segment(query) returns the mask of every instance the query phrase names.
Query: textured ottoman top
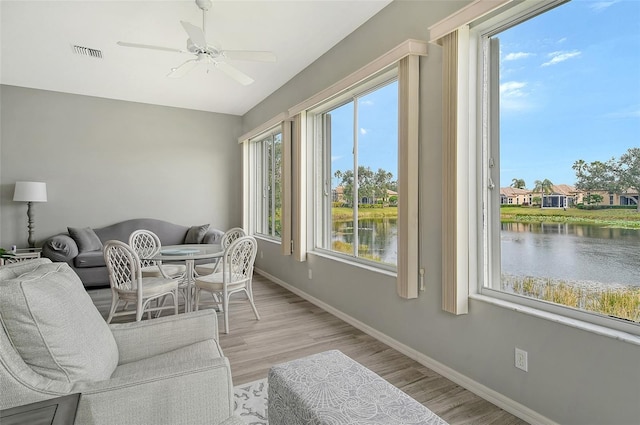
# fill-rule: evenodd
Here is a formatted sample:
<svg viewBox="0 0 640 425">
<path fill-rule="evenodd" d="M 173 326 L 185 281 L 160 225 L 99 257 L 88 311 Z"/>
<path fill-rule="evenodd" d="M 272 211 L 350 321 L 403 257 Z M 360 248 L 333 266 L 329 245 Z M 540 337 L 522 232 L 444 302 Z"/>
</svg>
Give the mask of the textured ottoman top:
<svg viewBox="0 0 640 425">
<path fill-rule="evenodd" d="M 274 366 L 270 370 L 268 379 L 269 387 L 269 421 L 275 420 L 274 424 L 320 424 L 343 425 L 349 424 L 368 425 L 394 425 L 407 424 L 446 425 L 446 422 L 421 404 L 376 374 L 337 350 L 332 350 Z"/>
</svg>

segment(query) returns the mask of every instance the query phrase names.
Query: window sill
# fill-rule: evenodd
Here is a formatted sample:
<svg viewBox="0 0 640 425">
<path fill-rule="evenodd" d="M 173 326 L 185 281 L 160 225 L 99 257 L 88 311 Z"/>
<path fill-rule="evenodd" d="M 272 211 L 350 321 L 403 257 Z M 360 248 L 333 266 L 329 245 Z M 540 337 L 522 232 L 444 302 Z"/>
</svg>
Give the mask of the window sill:
<svg viewBox="0 0 640 425">
<path fill-rule="evenodd" d="M 595 324 L 553 313 L 492 297 L 479 294 L 470 294 L 469 298 L 501 307 L 535 317 L 541 318 L 547 320 L 589 332 L 640 346 L 640 336 Z"/>
<path fill-rule="evenodd" d="M 281 240 L 279 239 L 272 238 L 268 236 L 259 234 L 253 234 L 252 236 L 257 240 L 269 242 L 274 244 L 281 245 Z"/>
<path fill-rule="evenodd" d="M 397 272 L 380 268 L 364 263 L 344 258 L 321 251 L 310 251 L 306 254 L 309 255 L 316 256 L 335 261 L 345 264 L 363 269 L 395 278 L 397 277 Z"/>
</svg>

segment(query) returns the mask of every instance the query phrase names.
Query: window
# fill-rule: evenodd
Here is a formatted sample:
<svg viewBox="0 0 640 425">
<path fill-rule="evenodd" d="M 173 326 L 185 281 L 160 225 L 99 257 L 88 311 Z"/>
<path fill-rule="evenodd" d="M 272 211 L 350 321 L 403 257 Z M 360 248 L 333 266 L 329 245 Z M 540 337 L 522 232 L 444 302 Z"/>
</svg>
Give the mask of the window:
<svg viewBox="0 0 640 425">
<path fill-rule="evenodd" d="M 254 186 L 254 221 L 253 228 L 255 233 L 264 236 L 277 239 L 281 239 L 282 223 L 281 219 L 282 209 L 282 193 L 281 186 L 282 180 L 281 176 L 282 166 L 282 132 L 279 126 L 278 128 L 251 140 L 253 152 L 253 162 L 255 182 Z"/>
<path fill-rule="evenodd" d="M 613 209 L 608 206 L 629 192 L 636 196 L 640 188 L 628 177 L 640 178 L 640 151 L 637 140 L 640 128 L 636 107 L 640 104 L 640 37 L 637 30 L 640 3 L 634 1 L 606 2 L 526 1 L 497 16 L 470 26 L 471 57 L 477 56 L 476 71 L 477 79 L 477 123 L 473 126 L 479 153 L 478 172 L 482 178 L 477 186 L 480 212 L 477 225 L 480 235 L 478 269 L 480 293 L 618 329 L 640 334 L 640 288 L 637 277 L 637 266 L 640 262 L 640 231 L 637 201 L 628 209 Z M 499 192 L 516 180 L 524 180 L 529 191 L 529 206 L 501 205 Z"/>
<path fill-rule="evenodd" d="M 342 256 L 387 268 L 393 268 L 397 265 L 398 197 L 398 92 L 397 69 L 395 68 L 309 111 L 307 115 L 316 145 L 315 151 L 320 160 L 315 162 L 317 212 L 316 216 L 317 226 L 315 244 L 317 248 Z"/>
</svg>

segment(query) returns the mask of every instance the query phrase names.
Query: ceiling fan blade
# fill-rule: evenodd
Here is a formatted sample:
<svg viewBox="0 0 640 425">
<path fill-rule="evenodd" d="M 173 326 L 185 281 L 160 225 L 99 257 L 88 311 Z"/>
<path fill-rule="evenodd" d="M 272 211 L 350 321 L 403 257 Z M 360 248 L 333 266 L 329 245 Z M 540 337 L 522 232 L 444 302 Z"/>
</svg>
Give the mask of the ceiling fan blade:
<svg viewBox="0 0 640 425">
<path fill-rule="evenodd" d="M 276 62 L 277 59 L 274 53 L 266 51 L 257 51 L 235 50 L 225 50 L 221 53 L 229 59 L 234 60 L 254 61 L 265 62 Z"/>
<path fill-rule="evenodd" d="M 198 59 L 193 59 L 185 62 L 176 68 L 173 68 L 169 74 L 167 74 L 167 77 L 174 78 L 179 78 L 185 75 L 198 65 L 199 61 Z"/>
<path fill-rule="evenodd" d="M 156 50 L 173 52 L 184 53 L 190 53 L 183 50 L 172 48 L 160 46 L 141 44 L 135 43 L 131 43 L 119 41 L 117 43 L 118 45 L 126 47 L 141 48 Z"/>
<path fill-rule="evenodd" d="M 197 47 L 204 49 L 208 46 L 202 29 L 191 24 L 189 22 L 181 21 L 182 26 L 187 33 L 189 38 L 193 44 Z"/>
<path fill-rule="evenodd" d="M 214 65 L 219 69 L 238 82 L 243 85 L 248 85 L 254 82 L 254 80 L 236 68 L 232 66 L 225 62 L 215 62 Z"/>
</svg>

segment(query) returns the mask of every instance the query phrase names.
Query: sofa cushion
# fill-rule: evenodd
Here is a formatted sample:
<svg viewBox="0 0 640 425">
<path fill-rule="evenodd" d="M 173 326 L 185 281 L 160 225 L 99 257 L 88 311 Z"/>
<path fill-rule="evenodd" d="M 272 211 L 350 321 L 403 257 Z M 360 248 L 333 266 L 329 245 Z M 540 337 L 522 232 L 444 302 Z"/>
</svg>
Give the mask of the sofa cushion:
<svg viewBox="0 0 640 425">
<path fill-rule="evenodd" d="M 89 251 L 87 252 L 83 252 L 77 255 L 74 260 L 74 265 L 76 268 L 103 267 L 107 267 L 104 259 L 104 255 L 102 251 Z"/>
<path fill-rule="evenodd" d="M 66 262 L 76 257 L 79 253 L 77 243 L 68 235 L 64 234 L 60 234 L 48 238 L 44 243 L 42 249 L 42 254 L 48 258 L 55 262 Z"/>
<path fill-rule="evenodd" d="M 102 250 L 103 246 L 101 241 L 94 231 L 94 230 L 88 227 L 84 228 L 79 228 L 67 227 L 68 231 L 71 237 L 73 238 L 77 245 L 80 253 L 90 251 L 95 251 Z"/>
<path fill-rule="evenodd" d="M 198 226 L 191 226 L 186 234 L 184 244 L 198 244 L 202 243 L 202 241 L 210 225 L 208 224 Z"/>
<path fill-rule="evenodd" d="M 15 348 L 27 364 L 38 373 L 48 378 L 68 382 L 108 380 L 118 364 L 119 355 L 116 344 L 110 330 L 82 285 L 80 280 L 67 263 L 46 263 L 37 265 L 34 269 L 14 278 L 0 281 L 0 319 Z"/>
</svg>

